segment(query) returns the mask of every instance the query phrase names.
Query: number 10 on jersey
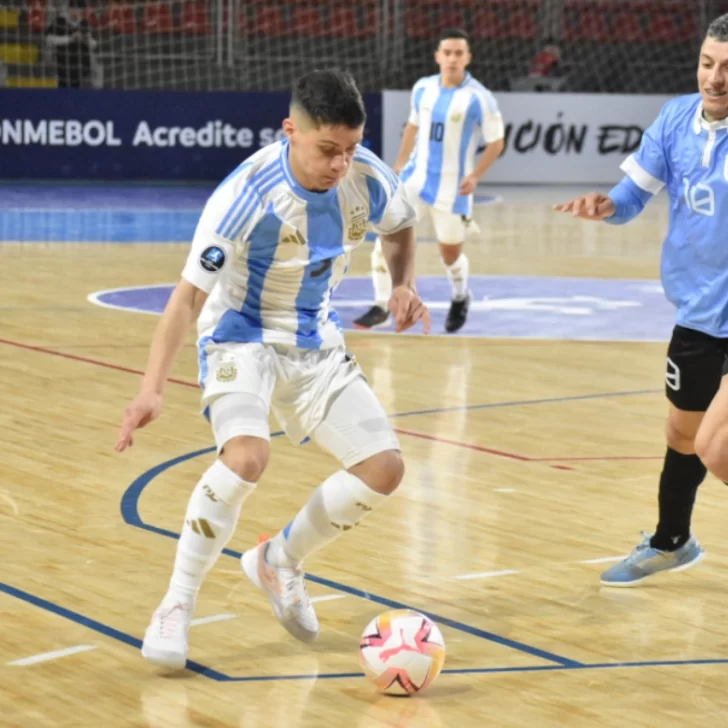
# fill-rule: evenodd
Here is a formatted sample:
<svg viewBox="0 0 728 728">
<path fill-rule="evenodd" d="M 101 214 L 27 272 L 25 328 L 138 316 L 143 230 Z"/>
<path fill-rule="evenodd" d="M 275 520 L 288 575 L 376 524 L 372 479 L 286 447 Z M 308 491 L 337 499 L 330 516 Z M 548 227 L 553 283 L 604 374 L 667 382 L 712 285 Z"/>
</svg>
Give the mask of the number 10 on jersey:
<svg viewBox="0 0 728 728">
<path fill-rule="evenodd" d="M 442 142 L 444 134 L 444 123 L 440 122 L 432 122 L 430 130 L 430 141 Z"/>
</svg>

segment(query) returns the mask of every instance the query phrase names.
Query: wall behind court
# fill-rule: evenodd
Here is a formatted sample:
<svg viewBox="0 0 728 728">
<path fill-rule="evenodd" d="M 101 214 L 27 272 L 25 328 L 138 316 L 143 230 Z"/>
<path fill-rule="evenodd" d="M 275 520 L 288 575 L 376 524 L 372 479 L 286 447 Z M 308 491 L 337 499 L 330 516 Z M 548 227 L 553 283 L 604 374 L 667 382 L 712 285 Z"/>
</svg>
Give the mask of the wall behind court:
<svg viewBox="0 0 728 728">
<path fill-rule="evenodd" d="M 487 183 L 558 184 L 613 184 L 623 177 L 618 165 L 638 147 L 643 132 L 653 121 L 670 96 L 644 95 L 497 92 L 496 97 L 507 128 L 507 142 L 505 152 L 486 175 Z M 401 135 L 409 114 L 410 91 L 383 91 L 383 157 L 389 164 L 393 164 L 397 156 Z"/>
<path fill-rule="evenodd" d="M 213 181 L 222 179 L 244 159 L 282 136 L 281 123 L 287 114 L 290 97 L 288 93 L 264 93 L 129 91 L 69 89 L 31 91 L 3 89 L 0 96 L 0 179 L 76 179 Z M 381 94 L 365 94 L 368 116 L 365 143 L 376 152 L 381 154 Z"/>
</svg>

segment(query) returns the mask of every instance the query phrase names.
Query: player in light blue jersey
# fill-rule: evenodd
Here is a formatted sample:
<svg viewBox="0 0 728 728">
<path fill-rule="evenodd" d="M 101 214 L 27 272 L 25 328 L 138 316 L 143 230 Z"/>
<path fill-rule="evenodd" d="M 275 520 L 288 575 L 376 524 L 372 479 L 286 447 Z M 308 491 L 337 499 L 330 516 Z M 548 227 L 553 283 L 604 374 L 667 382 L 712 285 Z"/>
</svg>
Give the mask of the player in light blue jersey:
<svg viewBox="0 0 728 728">
<path fill-rule="evenodd" d="M 667 298 L 677 308 L 676 323 L 667 352 L 666 393 L 670 404 L 666 432 L 668 445 L 659 487 L 659 520 L 655 533 L 646 537 L 627 558 L 602 574 L 601 583 L 608 586 L 631 586 L 660 571 L 685 569 L 699 562 L 705 553 L 691 531 L 691 516 L 698 488 L 706 474 L 706 464 L 727 480 L 728 438 L 728 385 L 720 382 L 727 370 L 728 345 L 728 14 L 712 22 L 702 45 L 697 76 L 700 93 L 671 99 L 663 108 L 657 119 L 644 133 L 639 150 L 621 165 L 627 176 L 605 196 L 595 192 L 555 208 L 584 219 L 623 225 L 638 215 L 650 199 L 664 187 L 670 199 L 669 229 L 662 250 L 661 279 Z"/>
<path fill-rule="evenodd" d="M 241 564 L 244 574 L 266 595 L 283 626 L 298 639 L 309 642 L 317 638 L 320 626 L 306 591 L 302 563 L 306 557 L 356 525 L 394 491 L 404 476 L 399 444 L 387 416 L 353 357 L 346 352 L 339 319 L 330 303 L 331 293 L 348 268 L 349 256 L 372 225 L 383 238 L 394 289 L 389 303 L 400 332 L 422 320 L 427 334 L 430 316 L 414 288 L 415 214 L 396 175 L 372 153 L 360 146 L 366 117 L 362 99 L 351 76 L 338 71 L 318 71 L 303 76 L 295 85 L 289 117 L 282 123 L 287 139 L 264 148 L 238 167 L 210 197 L 201 216 L 188 259 L 156 331 L 140 392 L 125 412 L 116 449 L 122 451 L 132 444 L 134 431 L 160 416 L 164 385 L 191 324 L 198 319 L 202 407 L 209 416 L 219 456 L 195 486 L 188 504 L 169 588 L 146 630 L 141 654 L 153 664 L 175 669 L 184 667 L 188 652 L 188 631 L 199 588 L 235 530 L 243 502 L 253 492 L 269 458 L 269 413 L 271 409 L 295 445 L 311 439 L 341 462 L 342 468 L 319 486 L 303 509 L 279 534 L 244 553 Z"/>
<path fill-rule="evenodd" d="M 469 262 L 462 250 L 467 230 L 472 221 L 473 194 L 479 181 L 504 149 L 505 128 L 494 95 L 466 71 L 472 59 L 467 34 L 460 30 L 445 30 L 440 37 L 435 55 L 441 73 L 418 80 L 412 91 L 410 117 L 404 130 L 399 155 L 394 167 L 405 183 L 409 195 L 418 208 L 418 219 L 430 217 L 452 289 L 452 299 L 445 326 L 446 332 L 455 333 L 465 324 L 470 300 L 468 282 Z M 353 323 L 365 329 L 388 325 L 387 302 L 391 294 L 391 281 L 378 240 L 371 256 L 375 298 L 373 307 Z M 482 138 L 488 145 L 476 164 L 476 152 Z"/>
</svg>

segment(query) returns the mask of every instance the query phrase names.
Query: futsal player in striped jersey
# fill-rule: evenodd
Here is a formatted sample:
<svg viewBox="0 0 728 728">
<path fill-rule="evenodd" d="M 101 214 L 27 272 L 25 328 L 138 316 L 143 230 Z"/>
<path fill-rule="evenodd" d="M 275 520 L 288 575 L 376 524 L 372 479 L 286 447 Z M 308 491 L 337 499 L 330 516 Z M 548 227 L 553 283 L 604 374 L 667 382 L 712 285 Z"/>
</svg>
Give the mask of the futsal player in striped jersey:
<svg viewBox="0 0 728 728">
<path fill-rule="evenodd" d="M 392 169 L 399 174 L 418 213 L 418 219 L 430 217 L 452 291 L 452 299 L 445 326 L 448 333 L 457 332 L 466 322 L 470 300 L 468 285 L 469 263 L 463 249 L 467 230 L 472 221 L 473 196 L 479 181 L 503 151 L 505 131 L 498 105 L 492 93 L 466 70 L 472 60 L 467 33 L 456 29 L 442 32 L 435 54 L 435 60 L 441 70 L 438 74 L 422 78 L 413 86 L 409 120 L 404 130 L 399 155 Z M 375 295 L 374 305 L 353 323 L 359 328 L 368 329 L 387 325 L 391 322 L 387 304 L 391 293 L 391 281 L 379 238 L 372 254 L 372 273 Z M 476 162 L 476 153 L 482 139 L 488 147 Z"/>
<path fill-rule="evenodd" d="M 415 212 L 398 177 L 379 158 L 361 145 L 365 119 L 364 103 L 351 76 L 338 71 L 318 71 L 303 76 L 295 85 L 289 117 L 282 124 L 287 138 L 262 149 L 238 167 L 212 194 L 202 213 L 185 266 L 156 331 L 140 392 L 125 411 L 116 449 L 121 452 L 133 443 L 134 433 L 160 415 L 165 382 L 191 324 L 197 321 L 203 410 L 209 416 L 219 456 L 197 483 L 189 500 L 169 586 L 146 631 L 141 654 L 152 663 L 169 668 L 183 668 L 188 654 L 188 632 L 199 588 L 235 530 L 244 501 L 253 493 L 269 459 L 269 410 L 296 445 L 309 438 L 340 461 L 342 467 L 318 487 L 302 509 L 277 536 L 247 550 L 240 563 L 249 580 L 266 595 L 283 626 L 298 639 L 309 643 L 318 636 L 319 623 L 306 591 L 302 564 L 305 558 L 355 526 L 397 489 L 404 472 L 399 443 L 385 412 L 345 345 L 339 318 L 330 302 L 332 292 L 344 275 L 352 252 L 363 240 L 369 225 L 380 233 L 392 279 L 391 309 L 399 332 L 421 321 L 427 333 L 430 317 L 415 288 Z"/>
</svg>

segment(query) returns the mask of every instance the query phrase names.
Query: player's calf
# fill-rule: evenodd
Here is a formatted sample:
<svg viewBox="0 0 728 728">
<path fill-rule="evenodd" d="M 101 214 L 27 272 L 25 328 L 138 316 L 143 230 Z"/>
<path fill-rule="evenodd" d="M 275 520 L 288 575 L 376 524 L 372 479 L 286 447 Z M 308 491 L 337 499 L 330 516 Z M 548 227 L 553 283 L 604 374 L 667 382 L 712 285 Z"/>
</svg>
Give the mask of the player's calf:
<svg viewBox="0 0 728 728">
<path fill-rule="evenodd" d="M 355 527 L 396 489 L 404 475 L 404 467 L 400 452 L 389 450 L 374 455 L 346 470 L 342 470 L 329 477 L 313 494 L 308 502 L 292 521 L 271 541 L 266 540 L 244 554 L 241 561 L 242 567 L 248 577 L 268 598 L 275 614 L 286 630 L 301 641 L 310 642 L 317 638 L 320 626 L 306 589 L 302 562 L 309 555 Z"/>
</svg>

